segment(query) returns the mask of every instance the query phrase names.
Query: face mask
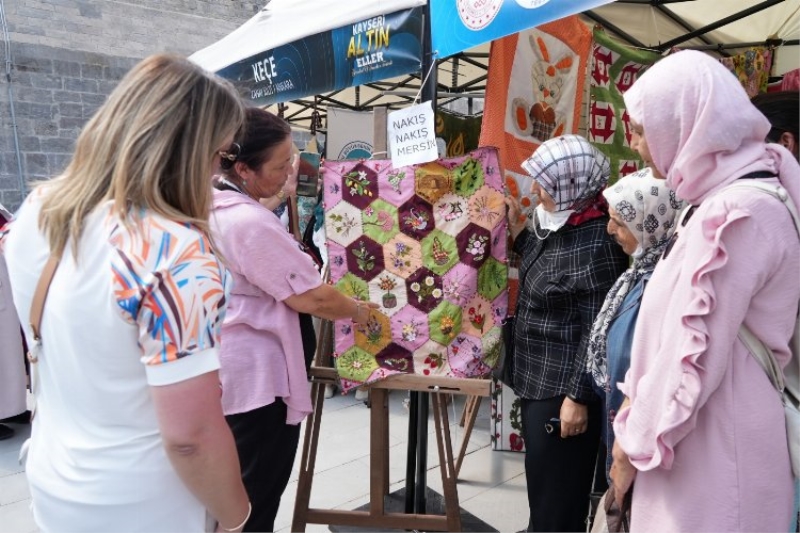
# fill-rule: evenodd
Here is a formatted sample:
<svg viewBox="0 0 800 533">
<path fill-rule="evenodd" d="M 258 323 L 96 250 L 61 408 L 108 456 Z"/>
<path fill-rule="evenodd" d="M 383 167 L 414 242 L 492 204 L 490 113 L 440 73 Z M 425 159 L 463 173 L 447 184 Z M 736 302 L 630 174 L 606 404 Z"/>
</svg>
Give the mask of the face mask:
<svg viewBox="0 0 800 533">
<path fill-rule="evenodd" d="M 570 216 L 574 213 L 574 210 L 567 210 L 555 212 L 546 211 L 540 203 L 535 209 L 535 211 L 540 227 L 543 229 L 551 231 L 556 231 L 565 225 Z"/>
</svg>

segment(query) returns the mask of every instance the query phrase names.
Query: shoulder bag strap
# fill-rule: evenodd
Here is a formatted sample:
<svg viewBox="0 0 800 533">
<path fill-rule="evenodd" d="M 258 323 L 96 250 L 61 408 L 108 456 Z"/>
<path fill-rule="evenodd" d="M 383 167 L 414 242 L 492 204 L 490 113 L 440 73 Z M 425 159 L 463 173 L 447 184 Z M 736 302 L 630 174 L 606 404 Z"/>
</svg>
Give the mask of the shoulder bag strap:
<svg viewBox="0 0 800 533">
<path fill-rule="evenodd" d="M 41 323 L 44 306 L 52 280 L 59 263 L 59 258 L 52 254 L 48 259 L 41 274 L 35 290 L 31 306 L 29 319 L 34 341 L 40 342 Z"/>
<path fill-rule="evenodd" d="M 772 351 L 747 327 L 743 323 L 739 329 L 738 336 L 764 369 L 772 383 L 783 397 L 785 386 L 784 374 L 780 369 Z M 786 189 L 779 185 L 771 185 L 756 181 L 736 181 L 723 190 L 740 188 L 757 189 L 776 198 L 785 205 L 791 216 L 800 238 L 800 217 L 793 201 Z M 797 358 L 800 354 L 795 353 L 793 357 Z M 797 393 L 792 386 L 792 392 Z M 791 341 L 794 345 L 795 338 Z"/>
</svg>

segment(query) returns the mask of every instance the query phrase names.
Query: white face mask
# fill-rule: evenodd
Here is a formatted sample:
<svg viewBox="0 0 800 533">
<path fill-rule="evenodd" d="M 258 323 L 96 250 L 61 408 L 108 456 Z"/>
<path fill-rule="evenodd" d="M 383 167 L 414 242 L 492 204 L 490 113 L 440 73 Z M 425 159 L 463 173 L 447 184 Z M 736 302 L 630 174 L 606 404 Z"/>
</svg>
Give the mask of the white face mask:
<svg viewBox="0 0 800 533">
<path fill-rule="evenodd" d="M 567 210 L 555 212 L 546 211 L 541 204 L 536 206 L 535 211 L 540 227 L 543 229 L 551 231 L 556 231 L 565 225 L 570 216 L 574 213 L 574 210 Z"/>
</svg>

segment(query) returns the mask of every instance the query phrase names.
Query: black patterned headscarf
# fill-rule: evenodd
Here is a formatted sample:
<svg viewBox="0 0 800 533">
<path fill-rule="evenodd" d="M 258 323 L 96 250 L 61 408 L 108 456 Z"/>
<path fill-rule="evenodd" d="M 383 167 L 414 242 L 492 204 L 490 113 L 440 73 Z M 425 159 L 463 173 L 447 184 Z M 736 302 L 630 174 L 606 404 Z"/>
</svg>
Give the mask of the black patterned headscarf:
<svg viewBox="0 0 800 533">
<path fill-rule="evenodd" d="M 594 322 L 589 339 L 587 365 L 596 383 L 606 390 L 610 390 L 607 368 L 607 332 L 610 324 L 627 294 L 644 275 L 653 271 L 674 231 L 678 217 L 683 205 L 666 185 L 665 180 L 654 178 L 649 168 L 624 177 L 603 193 L 610 207 L 614 209 L 637 240 L 638 248 L 632 255 L 633 263 L 618 279 L 609 291 L 603 305 Z"/>
<path fill-rule="evenodd" d="M 521 166 L 554 200 L 557 211 L 573 210 L 578 214 L 595 204 L 596 198 L 606 185 L 610 175 L 610 164 L 607 157 L 582 136 L 569 134 L 548 140 L 538 147 L 531 157 L 524 161 Z"/>
</svg>

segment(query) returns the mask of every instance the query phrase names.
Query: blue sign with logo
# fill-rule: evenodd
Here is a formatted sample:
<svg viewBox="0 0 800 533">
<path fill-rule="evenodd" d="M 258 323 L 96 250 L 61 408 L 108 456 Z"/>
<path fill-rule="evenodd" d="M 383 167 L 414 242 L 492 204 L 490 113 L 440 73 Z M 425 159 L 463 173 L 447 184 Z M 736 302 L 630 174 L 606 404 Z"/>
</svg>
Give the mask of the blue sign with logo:
<svg viewBox="0 0 800 533">
<path fill-rule="evenodd" d="M 481 44 L 609 3 L 614 0 L 429 0 L 431 13 L 432 35 L 432 47 L 439 58 L 444 58 Z"/>
<path fill-rule="evenodd" d="M 244 98 L 264 106 L 346 88 L 398 76 L 420 70 L 421 38 L 423 27 L 423 7 L 418 7 L 386 15 L 381 15 L 353 23 L 346 26 L 314 35 L 265 51 L 233 64 L 216 73 L 231 81 Z"/>
</svg>

